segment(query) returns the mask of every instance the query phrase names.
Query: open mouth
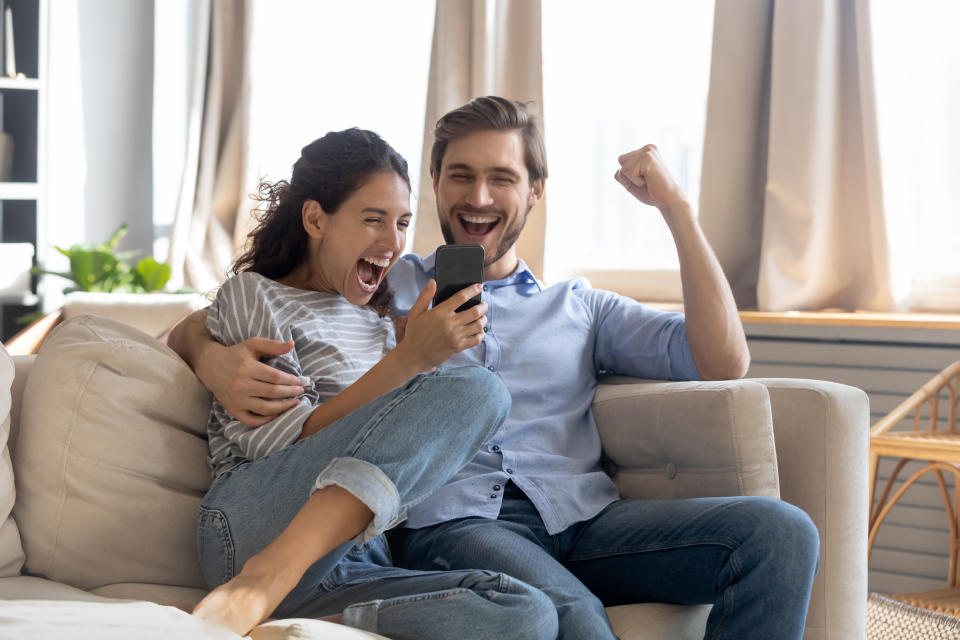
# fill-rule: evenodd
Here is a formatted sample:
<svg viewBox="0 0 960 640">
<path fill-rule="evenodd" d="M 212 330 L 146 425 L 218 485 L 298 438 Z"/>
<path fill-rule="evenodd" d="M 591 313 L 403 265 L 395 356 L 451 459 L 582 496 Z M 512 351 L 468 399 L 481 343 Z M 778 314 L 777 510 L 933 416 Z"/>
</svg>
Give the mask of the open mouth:
<svg viewBox="0 0 960 640">
<path fill-rule="evenodd" d="M 462 227 L 469 237 L 481 237 L 490 233 L 500 222 L 500 217 L 491 215 L 475 214 L 459 214 L 458 219 Z"/>
<path fill-rule="evenodd" d="M 362 289 L 369 293 L 373 293 L 377 290 L 390 262 L 390 258 L 385 258 L 363 257 L 357 261 L 357 273 L 359 282 Z"/>
</svg>

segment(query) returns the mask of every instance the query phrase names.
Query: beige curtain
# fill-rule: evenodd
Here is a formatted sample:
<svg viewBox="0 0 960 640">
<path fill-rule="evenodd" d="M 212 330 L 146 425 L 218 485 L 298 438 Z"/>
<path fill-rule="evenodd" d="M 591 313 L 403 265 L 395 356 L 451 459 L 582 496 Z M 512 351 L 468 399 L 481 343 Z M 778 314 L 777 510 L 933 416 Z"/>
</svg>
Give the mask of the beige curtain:
<svg viewBox="0 0 960 640">
<path fill-rule="evenodd" d="M 773 311 L 833 308 L 887 310 L 895 306 L 890 279 L 888 242 L 881 191 L 867 0 L 717 0 L 700 201 L 700 221 L 729 279 L 739 307 Z"/>
<path fill-rule="evenodd" d="M 540 0 L 437 0 L 426 110 L 420 192 L 413 251 L 426 256 L 443 242 L 436 211 L 436 202 L 429 173 L 429 161 L 435 124 L 442 115 L 478 96 L 499 95 L 509 99 L 534 102 L 542 115 L 541 30 Z M 518 252 L 538 277 L 542 274 L 545 221 L 545 200 L 530 212 L 526 227 L 518 243 Z"/>
<path fill-rule="evenodd" d="M 192 25 L 194 29 L 192 84 L 186 156 L 171 236 L 170 261 L 174 286 L 186 286 L 205 292 L 219 285 L 245 236 L 250 203 L 246 196 L 252 187 L 246 184 L 246 155 L 249 109 L 248 61 L 250 0 L 199 0 Z"/>
</svg>

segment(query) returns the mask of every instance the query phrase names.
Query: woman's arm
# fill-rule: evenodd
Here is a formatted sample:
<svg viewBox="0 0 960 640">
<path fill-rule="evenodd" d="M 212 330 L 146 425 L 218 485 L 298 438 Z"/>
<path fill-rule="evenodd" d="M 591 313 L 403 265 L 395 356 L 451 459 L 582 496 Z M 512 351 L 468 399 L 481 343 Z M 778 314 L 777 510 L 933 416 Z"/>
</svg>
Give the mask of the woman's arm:
<svg viewBox="0 0 960 640">
<path fill-rule="evenodd" d="M 283 342 L 257 337 L 250 338 L 228 347 L 215 342 L 206 327 L 207 309 L 194 311 L 172 328 L 166 342 L 194 371 L 200 380 L 212 393 L 229 414 L 248 427 L 260 426 L 298 404 L 296 397 L 303 393 L 303 387 L 296 377 L 261 362 L 261 358 L 282 355 L 292 348 L 293 342 Z"/>
<path fill-rule="evenodd" d="M 482 291 L 482 285 L 473 285 L 459 292 L 433 309 L 427 310 L 436 287 L 432 279 L 420 294 L 410 311 L 403 340 L 379 362 L 349 387 L 315 408 L 303 427 L 300 438 L 308 437 L 378 397 L 403 384 L 416 375 L 433 369 L 456 353 L 481 343 L 485 335 L 483 328 L 486 324 L 486 303 L 482 303 L 459 313 L 455 309 Z"/>
</svg>

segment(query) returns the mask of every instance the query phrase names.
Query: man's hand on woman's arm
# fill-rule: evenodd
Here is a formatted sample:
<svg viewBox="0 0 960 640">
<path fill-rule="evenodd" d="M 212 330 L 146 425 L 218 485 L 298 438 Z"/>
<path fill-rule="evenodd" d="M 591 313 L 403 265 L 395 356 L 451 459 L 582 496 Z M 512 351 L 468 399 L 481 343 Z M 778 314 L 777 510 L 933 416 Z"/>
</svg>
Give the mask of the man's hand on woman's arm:
<svg viewBox="0 0 960 640">
<path fill-rule="evenodd" d="M 214 395 L 229 414 L 247 426 L 254 427 L 264 424 L 279 414 L 299 404 L 296 397 L 303 393 L 303 388 L 297 377 L 274 368 L 260 361 L 261 357 L 280 355 L 289 351 L 293 346 L 293 342 L 282 342 L 261 338 L 251 338 L 227 348 L 213 340 L 206 328 L 206 310 L 199 310 L 189 315 L 172 329 L 167 338 L 167 344 L 190 365 L 200 380 Z"/>
</svg>

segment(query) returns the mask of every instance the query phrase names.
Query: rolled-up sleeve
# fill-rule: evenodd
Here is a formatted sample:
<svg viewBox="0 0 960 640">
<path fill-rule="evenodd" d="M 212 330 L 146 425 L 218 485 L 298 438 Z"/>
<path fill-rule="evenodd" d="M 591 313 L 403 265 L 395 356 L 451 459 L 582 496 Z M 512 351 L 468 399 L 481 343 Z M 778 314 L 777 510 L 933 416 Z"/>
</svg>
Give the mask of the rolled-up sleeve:
<svg viewBox="0 0 960 640">
<path fill-rule="evenodd" d="M 683 314 L 656 310 L 609 291 L 587 289 L 581 291 L 581 296 L 594 315 L 595 339 L 595 361 L 598 371 L 643 378 L 670 380 L 700 380 L 685 331 L 685 318 Z"/>
</svg>

